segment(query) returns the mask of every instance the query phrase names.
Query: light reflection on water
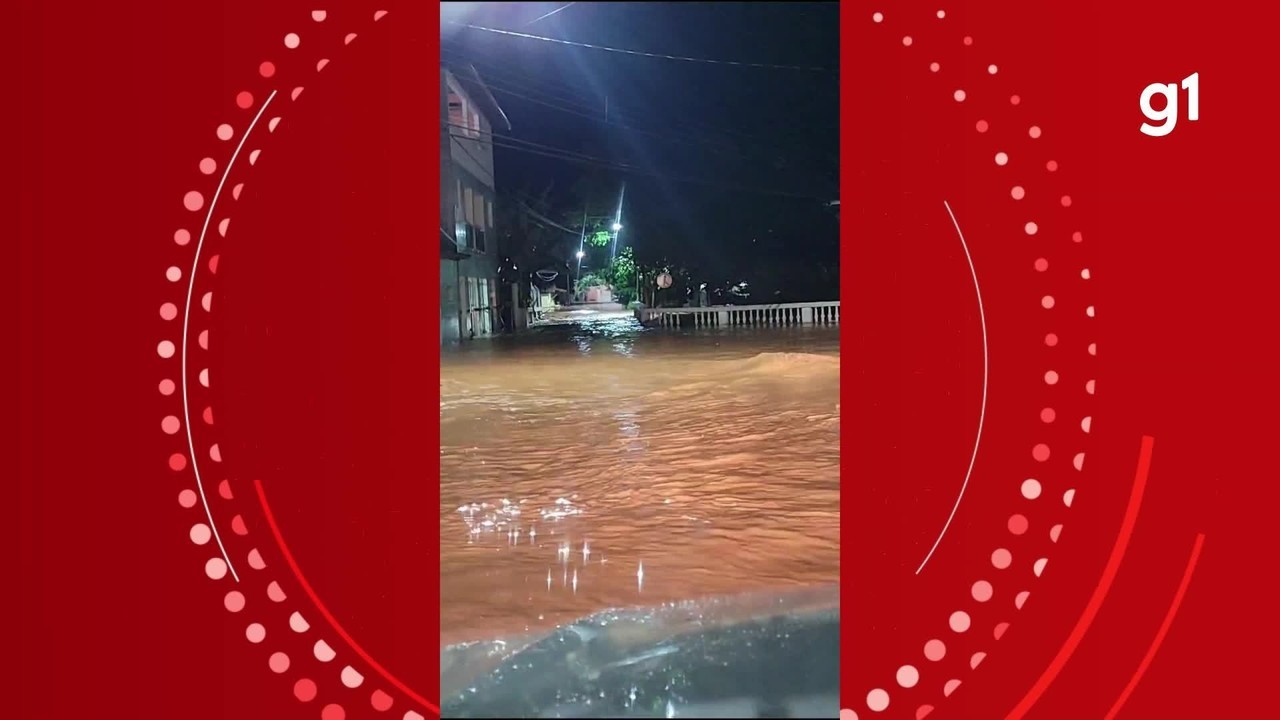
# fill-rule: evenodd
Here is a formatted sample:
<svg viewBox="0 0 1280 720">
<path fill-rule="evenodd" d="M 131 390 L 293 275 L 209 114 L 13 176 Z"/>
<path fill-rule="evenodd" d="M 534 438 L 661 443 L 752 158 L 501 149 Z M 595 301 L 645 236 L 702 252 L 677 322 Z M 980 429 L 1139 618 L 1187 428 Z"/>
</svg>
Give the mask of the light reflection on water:
<svg viewBox="0 0 1280 720">
<path fill-rule="evenodd" d="M 641 329 L 629 316 L 588 317 L 521 337 L 480 341 L 443 358 L 441 376 L 441 617 L 443 644 L 530 636 L 607 608 L 649 606 L 704 597 L 836 583 L 839 565 L 838 412 L 838 336 L 833 328 L 781 328 L 715 333 L 684 333 Z"/>
</svg>

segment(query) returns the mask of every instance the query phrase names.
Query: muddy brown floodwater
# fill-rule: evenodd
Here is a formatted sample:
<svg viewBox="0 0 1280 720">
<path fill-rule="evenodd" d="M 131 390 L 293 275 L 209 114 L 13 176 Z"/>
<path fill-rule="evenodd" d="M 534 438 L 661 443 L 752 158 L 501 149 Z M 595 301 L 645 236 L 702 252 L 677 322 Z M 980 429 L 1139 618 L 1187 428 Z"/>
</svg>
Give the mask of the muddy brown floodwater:
<svg viewBox="0 0 1280 720">
<path fill-rule="evenodd" d="M 537 329 L 524 337 L 479 341 L 443 357 L 441 373 L 441 645 L 535 634 L 603 609 L 651 606 L 671 601 L 837 583 L 839 572 L 839 351 L 835 328 L 774 328 L 711 332 L 644 330 L 628 315 L 589 315 L 570 323 Z"/>
</svg>

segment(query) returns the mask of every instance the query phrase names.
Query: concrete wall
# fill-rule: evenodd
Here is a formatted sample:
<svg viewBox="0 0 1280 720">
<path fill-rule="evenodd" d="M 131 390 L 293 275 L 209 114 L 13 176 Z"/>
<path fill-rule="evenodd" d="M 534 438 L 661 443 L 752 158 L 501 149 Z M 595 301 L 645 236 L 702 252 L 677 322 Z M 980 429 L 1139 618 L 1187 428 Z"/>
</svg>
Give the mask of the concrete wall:
<svg viewBox="0 0 1280 720">
<path fill-rule="evenodd" d="M 487 232 L 485 252 L 481 252 L 474 247 L 475 238 L 467 238 L 464 231 L 459 235 L 458 222 L 465 222 L 465 213 L 458 213 L 462 200 L 458 194 L 459 185 L 486 199 L 486 208 L 495 201 L 492 144 L 466 137 L 466 132 L 460 128 L 450 127 L 448 100 L 451 92 L 461 96 L 470 104 L 471 99 L 452 74 L 441 68 L 441 227 L 445 234 L 459 241 L 456 246 L 459 251 L 470 256 L 456 261 L 442 256 L 440 285 L 441 309 L 441 344 L 446 345 L 470 339 L 469 318 L 463 317 L 467 309 L 460 277 L 488 278 L 491 289 L 497 286 L 497 235 L 489 225 L 487 208 L 480 224 Z M 489 120 L 480 114 L 480 139 L 487 139 L 492 130 Z"/>
<path fill-rule="evenodd" d="M 441 121 L 441 135 L 440 139 L 441 155 L 441 187 L 440 208 L 441 228 L 448 237 L 453 238 L 455 233 L 454 196 L 455 178 L 453 172 L 453 166 L 450 147 L 451 143 L 448 124 L 448 108 L 447 103 L 448 91 L 446 86 L 448 73 L 441 67 L 440 103 Z"/>
<path fill-rule="evenodd" d="M 461 198 L 467 197 L 466 191 L 470 189 L 472 200 L 472 219 L 476 221 L 473 226 L 476 230 L 485 233 L 484 248 L 480 250 L 478 237 L 468 236 L 466 229 L 455 226 L 455 233 L 458 238 L 460 249 L 466 248 L 469 253 L 483 252 L 490 254 L 497 254 L 497 234 L 489 221 L 495 213 L 496 193 L 493 187 L 471 173 L 467 168 L 455 163 L 453 167 L 454 184 L 452 190 L 446 189 L 441 191 L 455 198 L 459 198 L 459 192 L 463 192 Z M 458 199 L 454 212 L 456 222 L 465 223 L 468 215 L 462 207 L 465 203 L 463 199 Z M 482 210 L 475 207 L 476 197 L 484 199 L 481 204 Z M 474 216 L 479 211 L 479 217 Z"/>
<path fill-rule="evenodd" d="M 457 239 L 459 249 L 474 252 L 480 251 L 477 238 L 469 236 L 465 227 L 458 226 L 469 222 L 478 231 L 485 234 L 483 253 L 496 254 L 497 235 L 490 221 L 496 200 L 493 151 L 490 121 L 480 111 L 460 82 L 446 70 L 442 70 L 444 98 L 442 108 L 444 119 L 442 125 L 447 131 L 447 156 L 451 161 L 447 173 L 442 173 L 442 180 L 448 177 L 448 182 L 442 182 L 442 218 L 453 219 L 444 228 Z M 467 129 L 456 127 L 457 122 L 450 122 L 448 103 L 450 96 L 458 96 L 468 109 L 466 115 L 479 117 L 479 138 L 471 138 Z M 445 197 L 449 202 L 448 213 L 444 212 Z M 469 196 L 472 203 L 465 202 Z M 476 198 L 483 198 L 478 204 Z"/>
<path fill-rule="evenodd" d="M 466 131 L 453 127 L 449 127 L 452 136 L 450 152 L 456 165 L 480 180 L 485 185 L 490 188 L 495 188 L 493 150 L 492 143 L 486 141 L 491 137 L 492 127 L 488 119 L 480 114 L 480 139 L 473 139 L 466 136 Z M 444 71 L 447 85 L 447 91 L 459 95 L 474 109 L 477 105 L 448 70 Z M 447 118 L 447 101 L 445 110 Z"/>
</svg>

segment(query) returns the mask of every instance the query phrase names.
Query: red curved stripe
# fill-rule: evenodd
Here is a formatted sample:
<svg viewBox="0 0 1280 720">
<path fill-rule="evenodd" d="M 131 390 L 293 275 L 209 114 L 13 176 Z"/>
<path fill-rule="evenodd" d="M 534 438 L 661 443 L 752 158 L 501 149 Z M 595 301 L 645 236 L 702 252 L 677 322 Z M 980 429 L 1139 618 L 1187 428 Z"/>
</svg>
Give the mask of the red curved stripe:
<svg viewBox="0 0 1280 720">
<path fill-rule="evenodd" d="M 1006 720 L 1021 720 L 1040 698 L 1068 662 L 1090 627 L 1107 596 L 1126 552 L 1138 515 L 1149 472 L 1154 439 L 1143 435 L 1134 483 L 1122 523 L 1116 541 L 1097 585 L 1081 616 L 1058 652 L 1039 678 L 1013 710 L 1006 716 Z"/>
<path fill-rule="evenodd" d="M 286 544 L 267 501 L 261 482 L 254 479 L 254 485 L 268 525 L 288 565 L 302 588 L 324 618 L 342 639 L 366 664 L 372 668 L 390 684 L 415 701 L 439 717 L 440 713 L 439 707 L 422 697 L 375 661 L 344 629 L 326 607 L 303 575 L 297 563 Z"/>
<path fill-rule="evenodd" d="M 1181 580 L 1162 623 L 1145 655 L 1126 686 L 1103 720 L 1113 720 L 1125 703 L 1142 678 L 1160 647 L 1169 630 L 1182 602 L 1191 580 L 1199 558 L 1205 538 L 1204 534 L 1199 534 L 1196 539 Z"/>
</svg>

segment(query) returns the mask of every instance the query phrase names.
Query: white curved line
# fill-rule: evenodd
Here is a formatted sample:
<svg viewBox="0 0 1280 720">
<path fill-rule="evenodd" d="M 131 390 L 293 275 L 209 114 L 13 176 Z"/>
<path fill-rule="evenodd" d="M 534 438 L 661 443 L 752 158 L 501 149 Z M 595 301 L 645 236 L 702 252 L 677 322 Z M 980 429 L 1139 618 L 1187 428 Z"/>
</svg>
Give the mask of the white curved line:
<svg viewBox="0 0 1280 720">
<path fill-rule="evenodd" d="M 944 200 L 944 205 L 952 221 L 965 253 L 972 275 L 979 313 L 982 334 L 983 352 L 983 379 L 981 409 L 972 454 L 964 480 L 950 513 L 936 540 L 914 574 L 919 575 L 931 558 L 949 529 L 967 490 L 976 460 L 982 435 L 987 404 L 989 369 L 989 356 L 987 330 L 985 314 L 980 287 L 972 257 L 960 227 L 948 202 Z"/>
<path fill-rule="evenodd" d="M 226 166 L 209 205 L 199 237 L 189 278 L 182 330 L 181 381 L 184 419 L 191 463 L 199 495 L 213 536 L 235 582 L 239 582 L 238 575 L 222 541 L 208 503 L 199 468 L 198 458 L 194 445 L 188 395 L 187 354 L 190 316 L 195 281 L 199 266 L 203 245 L 211 219 L 226 181 L 246 141 L 264 112 L 276 95 L 274 89 L 264 102 L 242 136 Z"/>
</svg>

